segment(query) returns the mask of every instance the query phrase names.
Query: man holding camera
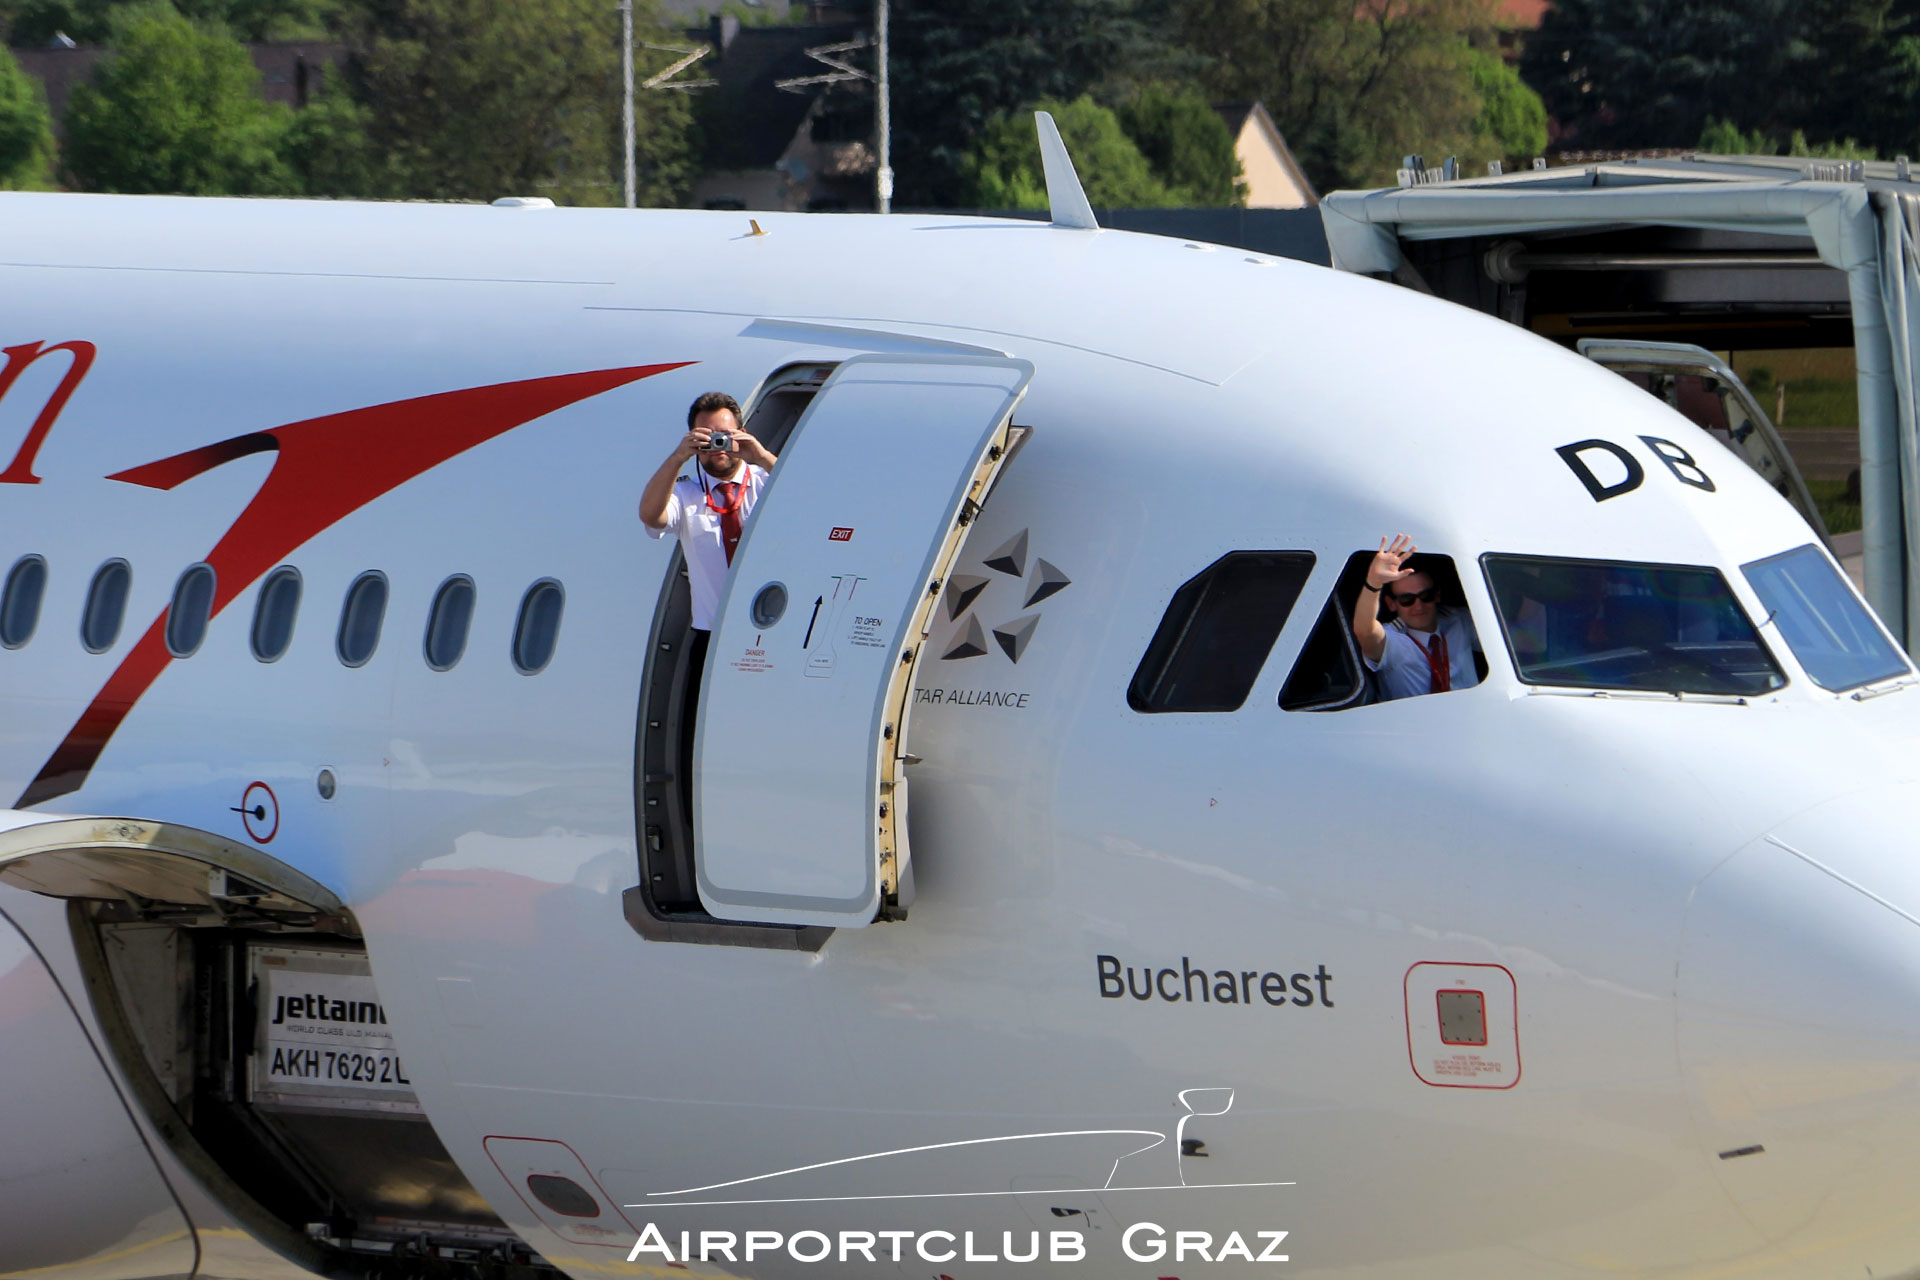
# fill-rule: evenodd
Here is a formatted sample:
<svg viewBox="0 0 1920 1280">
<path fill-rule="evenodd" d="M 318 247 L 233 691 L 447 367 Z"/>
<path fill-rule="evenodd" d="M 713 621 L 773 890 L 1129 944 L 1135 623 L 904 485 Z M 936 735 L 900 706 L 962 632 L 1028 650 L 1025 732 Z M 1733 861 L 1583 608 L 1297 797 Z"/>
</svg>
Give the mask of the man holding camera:
<svg viewBox="0 0 1920 1280">
<path fill-rule="evenodd" d="M 687 411 L 689 429 L 644 487 L 638 513 L 650 536 L 658 538 L 672 532 L 679 538 L 687 567 L 696 644 L 700 649 L 714 626 L 722 588 L 746 518 L 759 495 L 776 457 L 742 429 L 740 407 L 731 395 L 712 391 L 697 398 Z M 698 462 L 691 477 L 681 472 L 689 459 Z"/>
</svg>

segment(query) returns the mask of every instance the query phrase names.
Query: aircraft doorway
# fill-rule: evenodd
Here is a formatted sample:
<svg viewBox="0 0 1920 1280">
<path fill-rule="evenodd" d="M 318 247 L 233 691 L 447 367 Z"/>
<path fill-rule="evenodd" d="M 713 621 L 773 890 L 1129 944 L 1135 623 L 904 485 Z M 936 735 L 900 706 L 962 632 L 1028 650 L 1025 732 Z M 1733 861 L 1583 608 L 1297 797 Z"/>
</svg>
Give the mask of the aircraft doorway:
<svg viewBox="0 0 1920 1280">
<path fill-rule="evenodd" d="M 1017 436 L 1010 419 L 1033 374 L 1027 362 L 990 355 L 874 355 L 786 368 L 770 379 L 748 409 L 746 428 L 782 459 L 745 524 L 698 678 L 688 594 L 676 554 L 650 636 L 636 751 L 641 883 L 625 896 L 629 922 L 648 939 L 816 949 L 831 929 L 903 917 L 912 892 L 906 828 L 908 693 L 942 583 Z M 689 714 L 688 688 L 698 679 L 699 694 Z"/>
<path fill-rule="evenodd" d="M 726 924 L 707 915 L 699 900 L 694 873 L 691 767 L 696 719 L 690 697 L 698 682 L 691 601 L 684 554 L 675 546 L 650 629 L 638 721 L 635 786 L 640 842 L 640 883 L 625 892 L 626 917 L 637 931 L 649 939 L 815 950 L 830 930 Z M 784 449 L 797 422 L 837 366 L 833 361 L 785 365 L 770 376 L 749 403 L 743 428 L 777 455 Z"/>
</svg>

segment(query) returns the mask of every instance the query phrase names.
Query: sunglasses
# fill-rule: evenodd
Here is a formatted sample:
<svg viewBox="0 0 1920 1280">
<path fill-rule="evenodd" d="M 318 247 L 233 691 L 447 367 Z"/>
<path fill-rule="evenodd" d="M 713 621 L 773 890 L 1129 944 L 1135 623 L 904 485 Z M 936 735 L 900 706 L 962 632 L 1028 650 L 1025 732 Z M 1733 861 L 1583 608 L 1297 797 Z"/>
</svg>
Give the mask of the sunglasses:
<svg viewBox="0 0 1920 1280">
<path fill-rule="evenodd" d="M 1434 603 L 1437 599 L 1437 588 L 1430 587 L 1417 593 L 1410 592 L 1404 593 L 1397 592 L 1389 593 L 1394 600 L 1402 607 L 1408 607 L 1417 602 L 1429 604 Z"/>
</svg>

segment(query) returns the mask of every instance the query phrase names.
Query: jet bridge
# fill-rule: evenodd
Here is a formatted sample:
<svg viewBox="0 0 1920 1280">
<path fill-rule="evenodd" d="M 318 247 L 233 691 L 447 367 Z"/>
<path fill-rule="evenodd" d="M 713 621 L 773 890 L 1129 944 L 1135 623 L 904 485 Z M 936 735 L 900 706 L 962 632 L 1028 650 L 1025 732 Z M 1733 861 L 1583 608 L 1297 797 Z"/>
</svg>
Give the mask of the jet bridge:
<svg viewBox="0 0 1920 1280">
<path fill-rule="evenodd" d="M 1509 320 L 1568 345 L 1590 338 L 1677 340 L 1713 348 L 1853 347 L 1857 372 L 1865 587 L 1868 599 L 1910 650 L 1920 650 L 1920 336 L 1912 311 L 1920 302 L 1920 188 L 1903 160 L 1888 164 L 1691 155 L 1671 159 L 1619 161 L 1450 181 L 1413 165 L 1399 188 L 1329 194 L 1320 206 L 1333 263 L 1339 269 L 1378 275 Z"/>
</svg>

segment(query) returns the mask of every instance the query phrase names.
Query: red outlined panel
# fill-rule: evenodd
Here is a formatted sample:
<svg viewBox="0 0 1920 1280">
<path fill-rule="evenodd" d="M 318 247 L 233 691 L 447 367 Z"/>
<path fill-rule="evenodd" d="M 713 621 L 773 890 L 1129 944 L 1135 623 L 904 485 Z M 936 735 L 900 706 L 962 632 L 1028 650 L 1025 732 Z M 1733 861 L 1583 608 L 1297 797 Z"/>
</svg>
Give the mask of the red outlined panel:
<svg viewBox="0 0 1920 1280">
<path fill-rule="evenodd" d="M 546 414 L 620 386 L 692 363 L 676 362 L 561 375 L 434 394 L 298 422 L 229 439 L 114 474 L 109 479 L 167 490 L 222 464 L 262 451 L 278 454 L 265 482 L 204 559 L 218 576 L 211 616 L 217 617 L 226 606 L 296 548 L 369 503 L 454 456 Z M 172 661 L 164 642 L 166 614 L 164 609 L 129 651 L 14 805 L 23 809 L 78 790 L 126 716 Z"/>
<path fill-rule="evenodd" d="M 1414 1075 L 1432 1087 L 1504 1090 L 1516 1087 L 1522 1074 L 1517 1019 L 1517 985 L 1511 971 L 1498 964 L 1422 962 L 1411 965 L 1403 979 L 1409 1059 Z"/>
<path fill-rule="evenodd" d="M 484 1146 L 493 1163 L 528 1208 L 549 1229 L 570 1243 L 627 1249 L 640 1234 L 567 1144 L 557 1140 L 494 1135 L 484 1138 Z"/>
</svg>

